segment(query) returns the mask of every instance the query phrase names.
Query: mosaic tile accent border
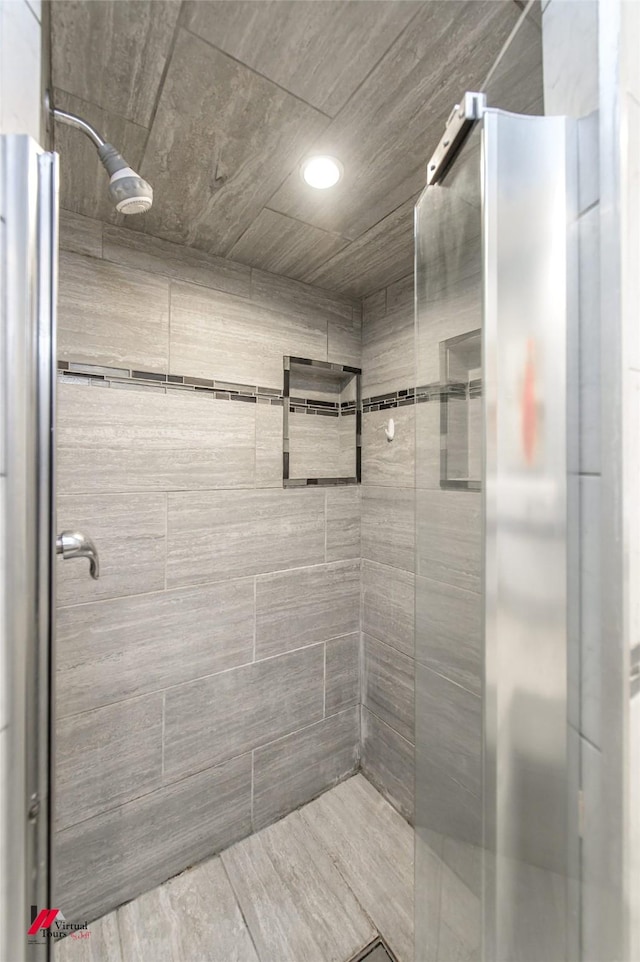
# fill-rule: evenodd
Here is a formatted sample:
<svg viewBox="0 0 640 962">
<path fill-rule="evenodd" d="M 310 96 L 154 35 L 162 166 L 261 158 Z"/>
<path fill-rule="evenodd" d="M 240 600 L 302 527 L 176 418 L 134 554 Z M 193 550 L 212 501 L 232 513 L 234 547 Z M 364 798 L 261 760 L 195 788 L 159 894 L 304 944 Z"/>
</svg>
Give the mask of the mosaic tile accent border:
<svg viewBox="0 0 640 962">
<path fill-rule="evenodd" d="M 166 373 L 140 371 L 132 369 L 116 368 L 59 360 L 57 364 L 58 374 L 62 380 L 110 383 L 134 383 L 142 387 L 156 388 L 161 387 L 171 390 L 189 390 L 211 394 L 215 399 L 247 403 L 269 404 L 283 407 L 284 397 L 281 389 L 186 376 L 170 375 Z M 355 414 L 355 402 L 325 402 L 311 398 L 293 397 L 288 399 L 290 413 L 337 417 L 341 415 Z"/>
<path fill-rule="evenodd" d="M 363 399 L 362 404 L 364 413 L 395 408 L 430 401 L 441 401 L 451 398 L 467 398 L 468 384 L 461 382 L 443 383 L 435 382 L 431 384 L 413 387 Z M 482 397 L 482 384 L 480 379 L 469 383 L 469 397 Z"/>
</svg>

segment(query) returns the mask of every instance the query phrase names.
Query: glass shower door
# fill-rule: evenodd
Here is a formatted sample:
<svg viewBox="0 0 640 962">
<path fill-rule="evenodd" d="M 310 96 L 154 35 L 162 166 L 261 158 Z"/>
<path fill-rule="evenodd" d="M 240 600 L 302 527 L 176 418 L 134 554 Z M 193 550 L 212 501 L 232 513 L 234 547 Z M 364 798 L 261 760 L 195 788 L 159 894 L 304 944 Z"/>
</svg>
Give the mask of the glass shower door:
<svg viewBox="0 0 640 962">
<path fill-rule="evenodd" d="M 573 239 L 569 228 L 576 191 L 575 129 L 567 119 L 525 116 L 486 108 L 446 175 L 426 189 L 416 207 L 416 546 L 416 957 L 419 962 L 483 959 L 487 962 L 553 962 L 574 958 L 578 781 L 568 725 L 567 462 L 567 353 L 575 308 Z"/>
<path fill-rule="evenodd" d="M 483 678 L 482 611 L 482 388 L 481 365 L 482 292 L 480 146 L 480 126 L 475 128 L 444 179 L 424 191 L 416 209 L 416 495 L 416 962 L 449 962 L 453 959 L 480 959 L 481 946 L 482 832 L 482 703 Z"/>
</svg>

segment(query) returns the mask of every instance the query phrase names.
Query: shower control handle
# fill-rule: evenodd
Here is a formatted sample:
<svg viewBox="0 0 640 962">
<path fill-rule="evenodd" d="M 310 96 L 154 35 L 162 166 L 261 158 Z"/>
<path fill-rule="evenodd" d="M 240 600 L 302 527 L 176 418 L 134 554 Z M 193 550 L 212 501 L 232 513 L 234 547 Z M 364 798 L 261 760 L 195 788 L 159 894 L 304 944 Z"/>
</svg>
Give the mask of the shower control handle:
<svg viewBox="0 0 640 962">
<path fill-rule="evenodd" d="M 98 552 L 92 539 L 77 531 L 64 531 L 56 538 L 56 553 L 62 555 L 63 559 L 88 558 L 90 565 L 90 575 L 96 581 L 99 577 L 99 559 Z"/>
</svg>

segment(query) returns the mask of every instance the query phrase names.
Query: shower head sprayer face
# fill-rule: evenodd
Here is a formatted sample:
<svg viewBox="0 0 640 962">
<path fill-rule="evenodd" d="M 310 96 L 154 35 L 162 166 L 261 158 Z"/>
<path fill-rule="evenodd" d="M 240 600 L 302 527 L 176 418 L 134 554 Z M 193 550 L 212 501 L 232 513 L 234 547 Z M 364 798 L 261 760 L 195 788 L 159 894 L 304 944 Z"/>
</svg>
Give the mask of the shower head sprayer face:
<svg viewBox="0 0 640 962">
<path fill-rule="evenodd" d="M 111 176 L 109 186 L 109 195 L 118 212 L 124 214 L 133 214 L 144 213 L 151 208 L 153 201 L 153 191 L 150 185 L 134 171 L 127 167 L 119 170 Z"/>
<path fill-rule="evenodd" d="M 153 191 L 150 185 L 132 169 L 127 164 L 123 158 L 111 144 L 105 144 L 98 149 L 100 160 L 110 176 L 109 193 L 112 202 L 118 211 L 123 214 L 133 214 L 144 213 L 151 208 L 153 201 Z"/>
</svg>

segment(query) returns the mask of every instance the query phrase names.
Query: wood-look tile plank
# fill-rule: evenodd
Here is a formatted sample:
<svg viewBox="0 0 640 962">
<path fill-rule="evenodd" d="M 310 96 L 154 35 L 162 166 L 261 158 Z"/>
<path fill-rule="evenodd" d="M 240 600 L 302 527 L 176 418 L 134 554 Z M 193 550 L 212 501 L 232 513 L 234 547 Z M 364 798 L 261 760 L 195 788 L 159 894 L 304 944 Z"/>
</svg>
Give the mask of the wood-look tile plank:
<svg viewBox="0 0 640 962">
<path fill-rule="evenodd" d="M 71 529 L 86 532 L 96 543 L 100 559 L 100 577 L 97 582 L 87 577 L 87 563 L 71 564 L 57 556 L 57 586 L 56 598 L 58 606 L 77 604 L 132 594 L 139 594 L 164 588 L 164 573 L 166 550 L 166 498 L 164 494 L 127 495 L 59 496 L 57 504 L 58 530 Z"/>
<path fill-rule="evenodd" d="M 58 324 L 58 356 L 63 359 L 93 364 L 155 372 L 167 371 L 169 335 L 169 287 L 166 279 L 76 254 L 61 252 Z"/>
<path fill-rule="evenodd" d="M 200 285 L 243 297 L 250 297 L 250 269 L 242 264 L 144 234 L 134 230 L 105 225 L 103 235 L 103 256 L 105 260 L 152 273 L 162 274 L 175 279 Z"/>
<path fill-rule="evenodd" d="M 54 942 L 53 957 L 56 962 L 126 962 L 122 955 L 118 922 L 116 911 L 92 922 L 89 928 L 90 935 L 86 938 L 81 935 L 77 937 L 71 936 Z"/>
<path fill-rule="evenodd" d="M 357 775 L 314 801 L 301 812 L 302 819 L 328 852 L 365 911 L 401 962 L 414 962 L 413 932 L 413 831 L 400 815 L 384 800 L 362 775 Z"/>
<path fill-rule="evenodd" d="M 150 892 L 121 907 L 117 913 L 125 959 L 152 959 L 156 962 L 198 962 L 205 959 L 209 962 L 259 962 L 254 946 L 220 858 L 214 858 L 190 869 Z"/>
<path fill-rule="evenodd" d="M 249 662 L 253 656 L 254 587 L 252 578 L 74 606 L 59 609 L 57 619 L 57 712 L 59 717 L 109 704 L 147 692 L 159 690 Z"/>
<path fill-rule="evenodd" d="M 182 775 L 208 767 L 222 760 L 246 752 L 319 721 L 323 717 L 324 651 L 321 644 L 224 672 L 172 688 L 165 693 L 164 762 L 165 777 L 174 779 Z"/>
<path fill-rule="evenodd" d="M 409 741 L 414 742 L 414 714 L 415 668 L 413 659 L 377 640 L 365 634 L 363 638 L 363 680 L 362 701 L 363 705 L 388 725 Z"/>
<path fill-rule="evenodd" d="M 322 563 L 325 559 L 325 494 L 319 489 L 289 490 L 264 489 L 255 491 L 234 491 L 173 493 L 168 496 L 168 543 L 167 576 L 169 586 L 215 581 Z"/>
<path fill-rule="evenodd" d="M 56 804 L 57 828 L 61 829 L 99 814 L 162 786 L 162 694 L 158 693 L 128 700 L 115 705 L 59 719 L 56 728 Z"/>
<path fill-rule="evenodd" d="M 149 389 L 138 391 L 121 391 L 110 388 L 62 383 L 58 385 L 58 484 L 65 495 L 253 487 L 255 482 L 255 405 L 214 399 L 207 393 L 184 391 L 156 393 Z"/>
<path fill-rule="evenodd" d="M 243 756 L 165 787 L 118 808 L 57 833 L 55 840 L 57 873 L 55 896 L 69 918 L 94 919 L 147 891 L 191 865 L 213 855 L 249 833 L 251 812 L 251 756 Z"/>
<path fill-rule="evenodd" d="M 355 706 L 325 719 L 305 729 L 254 751 L 253 790 L 253 825 L 254 831 L 270 824 L 334 785 L 356 769 L 359 756 L 359 708 Z"/>
<path fill-rule="evenodd" d="M 154 207 L 146 214 L 141 229 L 156 236 L 218 254 L 227 254 L 282 181 L 283 173 L 293 168 L 328 122 L 327 117 L 195 35 L 179 28 L 169 67 L 164 80 L 140 172 L 155 186 Z"/>
<path fill-rule="evenodd" d="M 108 104 L 113 112 L 145 127 L 150 120 L 181 5 L 175 0 L 156 0 L 152 3 L 123 4 L 113 0 L 97 3 L 57 3 L 52 10 L 52 76 L 55 85 L 95 103 Z"/>
<path fill-rule="evenodd" d="M 326 843 L 321 844 L 299 812 L 293 814 L 223 853 L 222 859 L 261 958 L 265 962 L 344 962 L 373 940 L 376 931 L 328 854 Z"/>
<path fill-rule="evenodd" d="M 263 658 L 354 632 L 359 628 L 360 561 L 348 561 L 257 576 L 256 582 L 256 658 Z"/>
<path fill-rule="evenodd" d="M 230 250 L 229 257 L 234 260 L 263 270 L 299 279 L 318 267 L 348 244 L 347 239 L 293 219 L 277 212 L 264 208 Z"/>
<path fill-rule="evenodd" d="M 293 4 L 277 1 L 260 4 L 241 2 L 230 5 L 225 2 L 187 3 L 186 23 L 189 29 L 330 116 L 334 116 L 351 95 L 419 8 L 419 3 L 364 2 L 338 5 L 322 0 L 304 4 Z"/>
</svg>

